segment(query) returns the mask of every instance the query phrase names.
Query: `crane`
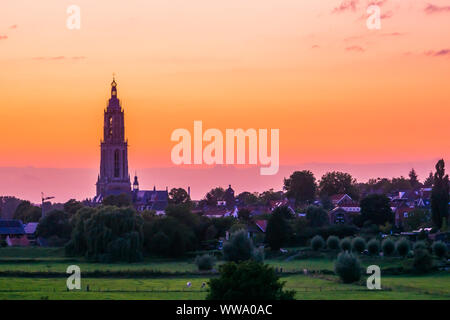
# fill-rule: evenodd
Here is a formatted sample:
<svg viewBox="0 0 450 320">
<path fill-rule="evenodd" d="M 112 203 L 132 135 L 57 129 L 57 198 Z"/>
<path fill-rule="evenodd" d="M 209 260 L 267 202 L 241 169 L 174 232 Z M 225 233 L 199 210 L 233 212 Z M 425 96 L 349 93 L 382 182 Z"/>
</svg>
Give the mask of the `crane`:
<svg viewBox="0 0 450 320">
<path fill-rule="evenodd" d="M 56 198 L 53 196 L 49 196 L 45 197 L 43 192 L 41 192 L 42 203 L 41 207 L 42 213 L 42 219 L 45 215 L 44 206 L 45 201 L 48 200 Z"/>
</svg>

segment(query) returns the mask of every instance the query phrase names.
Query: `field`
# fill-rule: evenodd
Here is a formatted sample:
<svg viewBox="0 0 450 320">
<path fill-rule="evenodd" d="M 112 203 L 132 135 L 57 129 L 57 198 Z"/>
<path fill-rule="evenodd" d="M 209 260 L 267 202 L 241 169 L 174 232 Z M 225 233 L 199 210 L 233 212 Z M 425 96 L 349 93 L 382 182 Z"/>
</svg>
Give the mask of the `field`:
<svg viewBox="0 0 450 320">
<path fill-rule="evenodd" d="M 148 258 L 143 262 L 130 264 L 124 263 L 111 264 L 87 262 L 83 259 L 66 258 L 61 249 L 47 248 L 0 248 L 0 299 L 156 299 L 205 299 L 207 288 L 202 288 L 202 284 L 207 283 L 210 277 L 217 276 L 213 273 L 199 273 L 192 259 L 182 261 Z M 282 268 L 281 279 L 286 282 L 286 288 L 296 290 L 296 299 L 450 299 L 450 273 L 443 271 L 423 276 L 382 274 L 382 290 L 376 291 L 366 289 L 364 276 L 360 284 L 343 285 L 333 273 L 333 259 L 327 258 L 289 259 L 284 256 L 265 260 L 267 263 L 278 269 Z M 66 291 L 66 267 L 72 264 L 80 266 L 82 274 L 82 291 Z M 399 258 L 371 258 L 363 257 L 362 265 L 379 264 L 382 270 L 403 265 L 404 261 Z M 189 289 L 186 285 L 187 281 L 193 283 Z M 303 275 L 303 269 L 307 269 L 309 274 Z"/>
</svg>

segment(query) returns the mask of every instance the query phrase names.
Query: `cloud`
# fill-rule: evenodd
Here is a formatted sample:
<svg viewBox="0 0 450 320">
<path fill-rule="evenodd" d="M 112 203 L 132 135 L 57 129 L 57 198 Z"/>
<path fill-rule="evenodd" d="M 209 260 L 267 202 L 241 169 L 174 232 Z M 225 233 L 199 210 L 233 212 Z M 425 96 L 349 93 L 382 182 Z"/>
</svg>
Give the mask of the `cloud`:
<svg viewBox="0 0 450 320">
<path fill-rule="evenodd" d="M 356 11 L 357 3 L 358 5 L 359 0 L 345 0 L 337 7 L 333 9 L 332 13 L 339 13 L 347 11 Z"/>
<path fill-rule="evenodd" d="M 314 45 L 310 48 L 315 49 L 320 48 L 320 46 L 316 44 Z"/>
<path fill-rule="evenodd" d="M 17 29 L 18 27 L 18 25 L 14 24 L 16 25 L 12 25 L 8 28 L 11 29 Z"/>
<path fill-rule="evenodd" d="M 436 51 L 432 50 L 426 51 L 425 54 L 427 56 L 435 57 L 446 56 L 450 56 L 450 49 L 444 49 Z"/>
<path fill-rule="evenodd" d="M 406 34 L 407 33 L 393 32 L 391 33 L 384 33 L 380 35 L 383 36 L 394 36 L 392 37 L 402 36 Z"/>
<path fill-rule="evenodd" d="M 425 13 L 430 14 L 446 12 L 450 12 L 450 6 L 437 6 L 432 4 L 428 4 L 424 9 Z"/>
<path fill-rule="evenodd" d="M 387 12 L 380 15 L 380 19 L 387 19 L 392 17 L 393 16 L 393 12 L 391 11 L 387 11 Z"/>
<path fill-rule="evenodd" d="M 8 39 L 8 36 L 4 35 L 0 35 L 0 40 L 4 40 Z"/>
<path fill-rule="evenodd" d="M 364 48 L 361 47 L 361 46 L 353 45 L 355 46 L 350 46 L 345 48 L 346 51 L 360 52 L 364 52 L 365 51 Z"/>
</svg>

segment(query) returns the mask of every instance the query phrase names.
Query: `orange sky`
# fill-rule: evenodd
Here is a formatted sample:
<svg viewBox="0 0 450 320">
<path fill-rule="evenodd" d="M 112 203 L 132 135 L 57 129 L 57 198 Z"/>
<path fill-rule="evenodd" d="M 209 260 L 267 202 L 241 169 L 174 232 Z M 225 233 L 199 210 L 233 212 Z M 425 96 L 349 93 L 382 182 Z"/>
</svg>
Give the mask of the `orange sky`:
<svg viewBox="0 0 450 320">
<path fill-rule="evenodd" d="M 280 128 L 280 163 L 284 165 L 313 162 L 370 163 L 420 161 L 450 156 L 450 4 L 447 0 L 405 1 L 335 0 L 331 1 L 265 0 L 126 1 L 86 0 L 2 0 L 0 8 L 0 105 L 1 167 L 97 168 L 99 164 L 99 143 L 102 132 L 103 109 L 108 99 L 112 72 L 117 74 L 118 94 L 125 109 L 126 133 L 129 140 L 130 169 L 170 166 L 171 132 L 179 127 L 192 130 L 193 120 L 202 120 L 204 128 Z M 366 26 L 366 8 L 370 2 L 379 2 L 383 16 L 381 30 L 368 30 Z M 81 7 L 81 30 L 66 29 L 66 9 L 72 3 Z"/>
</svg>

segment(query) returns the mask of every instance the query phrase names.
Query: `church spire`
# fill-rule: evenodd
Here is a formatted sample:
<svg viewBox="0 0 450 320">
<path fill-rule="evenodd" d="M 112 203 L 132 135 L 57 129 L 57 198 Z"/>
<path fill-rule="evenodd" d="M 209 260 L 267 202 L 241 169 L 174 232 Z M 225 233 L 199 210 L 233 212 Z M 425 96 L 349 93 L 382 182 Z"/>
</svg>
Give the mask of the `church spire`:
<svg viewBox="0 0 450 320">
<path fill-rule="evenodd" d="M 113 74 L 113 80 L 111 84 L 111 97 L 113 98 L 117 98 L 117 84 L 115 80 L 115 74 Z"/>
</svg>

